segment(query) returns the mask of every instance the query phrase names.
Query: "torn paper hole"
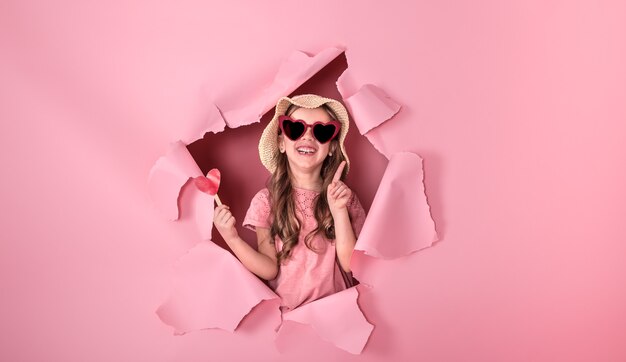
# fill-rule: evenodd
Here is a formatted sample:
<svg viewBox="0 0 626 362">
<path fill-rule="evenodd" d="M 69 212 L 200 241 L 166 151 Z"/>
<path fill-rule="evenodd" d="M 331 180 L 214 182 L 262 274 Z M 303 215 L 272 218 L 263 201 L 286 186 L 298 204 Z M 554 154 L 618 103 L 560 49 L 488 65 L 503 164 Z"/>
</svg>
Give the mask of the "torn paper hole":
<svg viewBox="0 0 626 362">
<path fill-rule="evenodd" d="M 152 195 L 158 198 L 157 205 L 165 209 L 171 215 L 178 213 L 175 201 L 186 181 L 213 167 L 220 168 L 225 183 L 220 195 L 226 204 L 238 205 L 239 215 L 235 214 L 239 226 L 253 194 L 262 188 L 265 180 L 251 175 L 268 175 L 258 159 L 257 144 L 262 130 L 273 114 L 274 103 L 290 89 L 295 94 L 316 93 L 336 99 L 342 98 L 337 89 L 322 88 L 324 84 L 330 84 L 327 79 L 315 79 L 326 72 L 342 51 L 337 48 L 330 48 L 313 57 L 297 51 L 282 65 L 272 85 L 242 108 L 232 107 L 226 102 L 217 102 L 212 113 L 215 120 L 191 128 L 193 134 L 213 129 L 200 140 L 188 145 L 185 153 L 180 146 L 157 162 L 150 177 Z M 229 253 L 208 240 L 200 243 L 181 258 L 176 287 L 170 298 L 156 312 L 162 320 L 180 333 L 206 328 L 219 328 L 233 332 L 247 313 L 255 314 L 254 306 L 269 298 L 277 298 L 276 294 Z M 283 316 L 292 322 L 307 323 L 324 339 L 352 353 L 361 353 L 373 329 L 356 302 L 356 289 L 351 288 L 294 309 Z M 372 204 L 366 223 L 368 230 L 362 231 L 355 250 L 361 250 L 372 256 L 396 255 L 412 248 L 406 247 L 390 251 L 378 244 L 382 241 L 366 234 L 379 235 L 389 230 L 382 222 L 368 221 L 375 215 L 399 211 L 397 207 L 381 201 L 374 203 L 370 200 L 387 197 L 398 198 L 403 189 L 384 188 L 376 182 L 372 190 L 378 190 L 375 197 L 362 197 L 368 192 L 361 192 L 359 181 L 371 180 L 366 171 L 382 172 L 388 161 L 370 147 L 360 146 L 358 133 L 352 131 L 345 142 L 353 164 L 347 182 L 357 193 L 365 206 Z M 389 119 L 399 110 L 399 105 L 389 99 L 383 91 L 371 85 L 356 88 L 344 102 L 354 114 L 352 118 L 361 132 L 368 132 Z M 345 321 L 358 338 L 348 340 L 316 312 L 328 303 L 345 311 Z M 212 212 L 204 211 L 212 199 L 194 197 L 201 239 L 209 240 Z M 241 298 L 246 302 L 231 308 L 222 304 L 214 297 L 227 285 L 242 286 L 228 291 L 230 300 Z M 426 199 L 413 192 L 407 199 L 422 210 Z M 398 169 L 389 165 L 384 174 L 391 180 Z M 240 235 L 255 247 L 254 234 L 244 235 L 240 227 Z M 232 154 L 237 156 L 237 161 L 229 160 L 211 156 Z M 204 289 L 190 287 L 208 281 L 212 282 Z M 411 241 L 399 240 L 399 243 L 411 245 Z M 414 208 L 410 207 L 402 210 L 409 214 Z M 204 308 L 208 303 L 216 308 Z M 195 160 L 195 165 L 190 164 L 190 158 Z M 235 169 L 227 167 L 236 163 Z M 220 121 L 229 126 L 224 128 Z M 252 179 L 247 183 L 240 181 Z M 225 168 L 219 162 L 225 162 Z"/>
</svg>

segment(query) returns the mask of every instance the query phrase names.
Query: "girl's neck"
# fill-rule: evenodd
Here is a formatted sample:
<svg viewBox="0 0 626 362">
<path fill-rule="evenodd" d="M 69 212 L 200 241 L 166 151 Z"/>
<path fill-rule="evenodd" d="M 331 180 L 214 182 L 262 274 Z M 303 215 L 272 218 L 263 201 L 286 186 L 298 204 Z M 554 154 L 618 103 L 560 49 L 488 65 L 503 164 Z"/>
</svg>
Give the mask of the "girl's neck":
<svg viewBox="0 0 626 362">
<path fill-rule="evenodd" d="M 303 189 L 320 192 L 322 188 L 323 181 L 319 175 L 303 173 L 292 172 L 292 178 L 291 182 L 293 187 Z"/>
</svg>

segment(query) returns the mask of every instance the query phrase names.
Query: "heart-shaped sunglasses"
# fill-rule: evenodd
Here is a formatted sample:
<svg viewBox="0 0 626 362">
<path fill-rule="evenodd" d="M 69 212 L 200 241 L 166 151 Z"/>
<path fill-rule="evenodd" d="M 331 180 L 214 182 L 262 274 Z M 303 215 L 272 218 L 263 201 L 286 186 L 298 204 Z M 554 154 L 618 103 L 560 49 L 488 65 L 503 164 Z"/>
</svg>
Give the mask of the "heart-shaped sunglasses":
<svg viewBox="0 0 626 362">
<path fill-rule="evenodd" d="M 341 126 L 340 122 L 333 120 L 325 123 L 323 122 L 316 122 L 312 124 L 306 124 L 303 120 L 293 119 L 291 117 L 282 115 L 278 118 L 280 129 L 284 135 L 293 141 L 295 141 L 302 137 L 306 132 L 307 128 L 312 128 L 315 139 L 322 144 L 329 142 L 339 133 Z"/>
</svg>

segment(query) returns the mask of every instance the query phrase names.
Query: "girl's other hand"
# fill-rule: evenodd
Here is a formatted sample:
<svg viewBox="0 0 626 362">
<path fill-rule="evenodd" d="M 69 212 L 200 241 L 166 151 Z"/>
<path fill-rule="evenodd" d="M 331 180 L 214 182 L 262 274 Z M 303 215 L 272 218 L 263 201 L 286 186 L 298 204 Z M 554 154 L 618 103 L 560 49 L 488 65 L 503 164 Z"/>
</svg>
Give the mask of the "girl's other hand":
<svg viewBox="0 0 626 362">
<path fill-rule="evenodd" d="M 220 234 L 228 244 L 230 240 L 238 237 L 238 233 L 235 227 L 236 220 L 230 211 L 228 206 L 223 204 L 215 208 L 213 221 L 215 226 Z"/>
<path fill-rule="evenodd" d="M 341 176 L 346 164 L 346 161 L 342 161 L 335 174 L 332 182 L 328 185 L 327 192 L 327 197 L 330 210 L 334 218 L 340 213 L 347 210 L 347 203 L 350 199 L 352 195 L 351 189 L 344 183 L 340 179 Z"/>
</svg>

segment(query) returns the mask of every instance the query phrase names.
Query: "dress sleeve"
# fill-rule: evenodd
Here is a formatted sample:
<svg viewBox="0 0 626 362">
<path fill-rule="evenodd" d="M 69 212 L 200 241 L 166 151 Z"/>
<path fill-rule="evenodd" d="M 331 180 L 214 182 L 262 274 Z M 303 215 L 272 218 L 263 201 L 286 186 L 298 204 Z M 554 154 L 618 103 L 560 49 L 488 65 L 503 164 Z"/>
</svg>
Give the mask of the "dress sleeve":
<svg viewBox="0 0 626 362">
<path fill-rule="evenodd" d="M 355 193 L 353 191 L 351 199 L 348 202 L 348 211 L 355 236 L 358 239 L 366 218 L 366 213 L 359 200 Z"/>
<path fill-rule="evenodd" d="M 270 215 L 270 209 L 269 190 L 265 187 L 255 195 L 252 200 L 243 222 L 243 227 L 251 230 L 256 231 L 256 227 L 262 227 L 269 228 L 271 224 Z"/>
</svg>

